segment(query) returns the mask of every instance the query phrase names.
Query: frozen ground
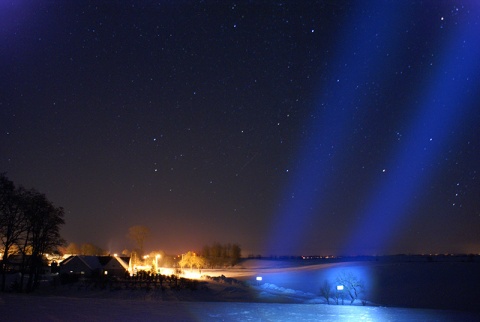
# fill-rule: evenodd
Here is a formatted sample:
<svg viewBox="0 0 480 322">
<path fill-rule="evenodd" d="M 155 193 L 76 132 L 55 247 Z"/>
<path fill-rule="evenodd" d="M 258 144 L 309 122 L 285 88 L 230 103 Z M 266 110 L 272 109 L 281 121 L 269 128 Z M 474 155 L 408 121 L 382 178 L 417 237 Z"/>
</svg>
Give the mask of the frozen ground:
<svg viewBox="0 0 480 322">
<path fill-rule="evenodd" d="M 400 262 L 392 263 L 362 262 L 308 265 L 287 261 L 247 260 L 233 270 L 201 271 L 205 275 L 225 277 L 214 279 L 203 279 L 197 290 L 170 290 L 150 289 L 119 290 L 77 287 L 78 285 L 61 286 L 54 289 L 47 285 L 33 295 L 0 294 L 0 320 L 5 321 L 217 321 L 480 321 L 480 311 L 477 304 L 480 297 L 480 284 L 479 263 L 430 263 Z M 326 305 L 317 290 L 326 278 L 333 282 L 337 273 L 345 270 L 352 271 L 363 279 L 369 288 L 363 297 L 371 306 L 363 306 L 358 300 L 353 306 Z M 262 276 L 262 282 L 256 283 L 256 276 Z"/>
<path fill-rule="evenodd" d="M 447 311 L 375 307 L 347 306 L 337 306 L 317 304 L 285 304 L 263 303 L 227 302 L 167 302 L 89 298 L 51 297 L 2 295 L 0 299 L 0 308 L 2 321 L 167 321 L 478 321 L 479 316 L 471 313 Z"/>
<path fill-rule="evenodd" d="M 471 311 L 480 311 L 479 299 L 480 299 L 480 262 L 444 261 L 432 262 L 416 261 L 345 262 L 341 263 L 309 265 L 305 266 L 300 265 L 290 266 L 291 261 L 282 262 L 270 261 L 247 261 L 242 269 L 230 272 L 228 276 L 246 280 L 253 280 L 255 276 L 262 276 L 264 283 L 270 283 L 276 286 L 311 293 L 318 295 L 320 287 L 326 279 L 334 284 L 336 275 L 343 271 L 350 271 L 362 279 L 366 286 L 366 293 L 362 295 L 364 299 L 371 303 L 383 306 L 398 307 L 444 309 Z"/>
</svg>

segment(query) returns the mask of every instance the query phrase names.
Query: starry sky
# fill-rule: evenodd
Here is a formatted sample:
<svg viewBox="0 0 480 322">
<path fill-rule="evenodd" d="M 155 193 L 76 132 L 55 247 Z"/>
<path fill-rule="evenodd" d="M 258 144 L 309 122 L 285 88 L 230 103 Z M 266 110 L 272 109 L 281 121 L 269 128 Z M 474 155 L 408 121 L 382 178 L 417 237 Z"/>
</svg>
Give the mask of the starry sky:
<svg viewBox="0 0 480 322">
<path fill-rule="evenodd" d="M 243 255 L 312 255 L 480 252 L 480 5 L 475 1 L 273 1 L 0 1 L 0 170 L 17 184 L 43 192 L 55 205 L 65 207 L 66 215 L 62 235 L 71 243 L 91 242 L 113 253 L 132 247 L 126 236 L 130 225 L 147 225 L 153 234 L 145 247 L 175 254 L 216 242 L 240 244 Z"/>
</svg>

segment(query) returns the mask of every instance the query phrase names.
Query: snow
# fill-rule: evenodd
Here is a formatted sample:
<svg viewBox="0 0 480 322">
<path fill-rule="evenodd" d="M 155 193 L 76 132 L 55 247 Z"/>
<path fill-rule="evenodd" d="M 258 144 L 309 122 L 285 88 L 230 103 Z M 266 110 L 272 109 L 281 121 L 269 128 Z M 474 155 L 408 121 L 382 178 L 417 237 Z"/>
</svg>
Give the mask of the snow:
<svg viewBox="0 0 480 322">
<path fill-rule="evenodd" d="M 110 320 L 131 321 L 340 321 L 480 321 L 480 312 L 475 303 L 480 297 L 478 288 L 480 284 L 479 263 L 447 262 L 442 263 L 394 262 L 359 262 L 305 265 L 284 261 L 247 260 L 234 269 L 222 270 L 202 270 L 203 277 L 196 290 L 120 289 L 85 288 L 78 285 L 44 286 L 33 294 L 20 294 L 6 293 L 0 294 L 0 320 L 9 321 L 103 321 Z M 318 290 L 325 279 L 334 279 L 336 273 L 343 270 L 350 270 L 364 279 L 369 288 L 363 299 L 371 305 L 363 307 L 358 299 L 353 305 L 326 305 Z M 264 277 L 261 282 L 256 280 L 257 275 Z"/>
<path fill-rule="evenodd" d="M 449 311 L 440 311 L 421 309 L 411 309 L 376 307 L 348 306 L 305 304 L 246 303 L 242 302 L 190 302 L 174 301 L 170 302 L 127 300 L 96 298 L 45 297 L 8 294 L 0 297 L 0 309 L 2 313 L 2 320 L 7 321 L 140 321 L 478 321 L 479 316 L 472 313 Z"/>
</svg>

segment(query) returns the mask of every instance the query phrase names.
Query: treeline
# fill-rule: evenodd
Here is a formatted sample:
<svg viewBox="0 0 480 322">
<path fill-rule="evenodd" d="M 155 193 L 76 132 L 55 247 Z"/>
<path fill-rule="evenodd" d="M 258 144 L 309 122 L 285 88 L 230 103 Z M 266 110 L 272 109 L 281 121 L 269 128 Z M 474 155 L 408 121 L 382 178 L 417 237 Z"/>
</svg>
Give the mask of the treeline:
<svg viewBox="0 0 480 322">
<path fill-rule="evenodd" d="M 64 208 L 54 206 L 44 195 L 33 189 L 28 190 L 22 187 L 17 187 L 2 173 L 0 177 L 0 253 L 2 253 L 0 271 L 1 276 L 0 287 L 3 292 L 6 287 L 6 275 L 11 269 L 11 257 L 19 254 L 20 261 L 19 268 L 21 275 L 18 287 L 22 291 L 26 281 L 26 290 L 31 291 L 38 286 L 39 278 L 43 264 L 43 255 L 56 251 L 57 247 L 65 243 L 60 234 L 60 226 L 64 224 Z M 29 278 L 25 281 L 25 276 Z"/>
<path fill-rule="evenodd" d="M 72 242 L 68 244 L 68 246 L 64 248 L 59 248 L 61 249 L 61 253 L 65 254 L 76 255 L 102 256 L 109 255 L 108 251 L 107 251 L 96 245 L 92 243 L 84 243 L 79 246 L 77 246 L 77 244 Z"/>
<path fill-rule="evenodd" d="M 224 267 L 233 266 L 238 263 L 241 257 L 241 247 L 237 244 L 232 244 L 228 243 L 223 245 L 219 243 L 215 243 L 213 244 L 204 246 L 201 252 L 201 256 L 205 258 L 207 262 L 207 266 L 211 268 L 220 268 Z"/>
</svg>

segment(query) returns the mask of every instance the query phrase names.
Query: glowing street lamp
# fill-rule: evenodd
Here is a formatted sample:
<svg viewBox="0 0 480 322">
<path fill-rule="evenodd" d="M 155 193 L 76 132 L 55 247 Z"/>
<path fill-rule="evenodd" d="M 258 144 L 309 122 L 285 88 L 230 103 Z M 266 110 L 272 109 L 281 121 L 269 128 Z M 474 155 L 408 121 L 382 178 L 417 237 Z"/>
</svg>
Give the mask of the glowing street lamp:
<svg viewBox="0 0 480 322">
<path fill-rule="evenodd" d="M 342 301 L 342 305 L 344 305 L 344 297 L 343 295 L 344 285 L 338 285 L 336 286 L 337 292 L 340 292 L 340 294 Z"/>
<path fill-rule="evenodd" d="M 258 276 L 256 277 L 257 285 L 259 285 L 259 283 L 264 279 L 260 276 Z"/>
</svg>

